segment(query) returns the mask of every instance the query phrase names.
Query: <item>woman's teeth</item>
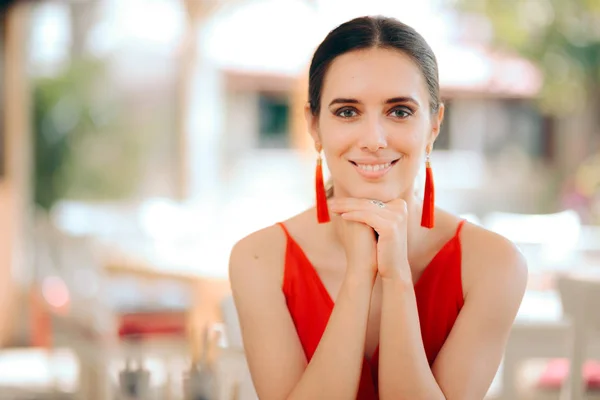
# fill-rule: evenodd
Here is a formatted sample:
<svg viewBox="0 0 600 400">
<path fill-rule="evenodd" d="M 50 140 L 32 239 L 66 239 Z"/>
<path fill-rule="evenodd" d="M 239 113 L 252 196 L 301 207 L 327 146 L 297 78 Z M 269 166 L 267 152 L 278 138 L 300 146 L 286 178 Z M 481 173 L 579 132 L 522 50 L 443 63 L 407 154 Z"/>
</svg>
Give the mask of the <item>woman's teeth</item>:
<svg viewBox="0 0 600 400">
<path fill-rule="evenodd" d="M 372 171 L 376 171 L 383 170 L 390 167 L 392 163 L 390 162 L 383 164 L 371 165 L 361 164 L 357 164 L 358 167 L 362 170 L 371 172 Z"/>
</svg>

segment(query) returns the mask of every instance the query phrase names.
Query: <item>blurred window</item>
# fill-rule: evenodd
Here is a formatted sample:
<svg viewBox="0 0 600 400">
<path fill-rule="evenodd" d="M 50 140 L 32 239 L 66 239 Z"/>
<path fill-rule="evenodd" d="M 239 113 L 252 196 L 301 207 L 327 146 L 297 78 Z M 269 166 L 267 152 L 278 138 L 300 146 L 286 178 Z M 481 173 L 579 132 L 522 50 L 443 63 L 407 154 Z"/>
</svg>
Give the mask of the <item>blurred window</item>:
<svg viewBox="0 0 600 400">
<path fill-rule="evenodd" d="M 289 101 L 287 97 L 279 94 L 259 93 L 259 146 L 262 148 L 286 148 L 290 146 L 289 123 Z"/>
<path fill-rule="evenodd" d="M 544 147 L 542 131 L 543 125 L 543 121 L 542 117 L 532 101 L 528 100 L 512 99 L 499 100 L 497 109 L 492 113 L 488 115 L 488 124 L 486 129 L 485 144 L 485 153 L 489 155 L 497 154 L 508 148 L 513 147 L 521 149 L 527 154 L 533 157 L 542 157 L 544 152 Z"/>
</svg>

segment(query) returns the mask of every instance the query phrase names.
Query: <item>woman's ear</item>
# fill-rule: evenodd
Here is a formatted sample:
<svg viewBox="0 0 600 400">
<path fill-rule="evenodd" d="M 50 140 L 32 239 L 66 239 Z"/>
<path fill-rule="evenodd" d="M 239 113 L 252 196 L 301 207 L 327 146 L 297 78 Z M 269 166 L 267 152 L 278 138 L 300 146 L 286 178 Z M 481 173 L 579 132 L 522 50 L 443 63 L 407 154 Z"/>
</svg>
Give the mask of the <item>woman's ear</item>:
<svg viewBox="0 0 600 400">
<path fill-rule="evenodd" d="M 307 102 L 304 109 L 305 115 L 306 124 L 310 134 L 313 139 L 315 143 L 315 148 L 320 152 L 320 138 L 318 128 L 318 116 L 313 115 L 311 108 L 309 103 Z M 317 147 L 318 144 L 318 149 Z"/>
<path fill-rule="evenodd" d="M 431 147 L 432 147 L 440 132 L 442 123 L 444 118 L 445 106 L 443 103 L 440 103 L 437 113 L 432 116 L 432 127 L 430 139 L 429 143 Z"/>
</svg>

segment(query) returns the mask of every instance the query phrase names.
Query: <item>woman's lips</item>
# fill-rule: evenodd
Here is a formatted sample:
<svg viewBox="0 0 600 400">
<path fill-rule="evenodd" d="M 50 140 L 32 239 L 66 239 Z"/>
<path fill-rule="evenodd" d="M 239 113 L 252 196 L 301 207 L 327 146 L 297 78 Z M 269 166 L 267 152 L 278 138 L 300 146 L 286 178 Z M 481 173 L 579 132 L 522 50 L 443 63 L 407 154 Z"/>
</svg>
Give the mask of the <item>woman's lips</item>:
<svg viewBox="0 0 600 400">
<path fill-rule="evenodd" d="M 390 171 L 391 169 L 399 159 L 389 162 L 374 164 L 373 163 L 363 164 L 356 162 L 350 161 L 350 162 L 361 176 L 367 179 L 377 179 L 383 177 L 386 173 Z"/>
</svg>

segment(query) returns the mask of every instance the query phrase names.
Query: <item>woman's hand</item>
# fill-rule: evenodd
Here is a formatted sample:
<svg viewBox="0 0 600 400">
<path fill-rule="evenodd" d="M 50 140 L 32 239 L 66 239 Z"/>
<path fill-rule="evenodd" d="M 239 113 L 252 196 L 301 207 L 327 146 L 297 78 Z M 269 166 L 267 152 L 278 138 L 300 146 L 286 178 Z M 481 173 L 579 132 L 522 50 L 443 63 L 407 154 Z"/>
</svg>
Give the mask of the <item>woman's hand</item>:
<svg viewBox="0 0 600 400">
<path fill-rule="evenodd" d="M 377 271 L 377 249 L 374 230 L 369 226 L 363 223 L 341 218 L 339 222 L 341 226 L 340 233 L 342 243 L 345 251 L 347 263 L 347 275 L 358 276 L 359 279 L 366 276 L 374 281 Z M 337 201 L 335 199 L 329 201 L 329 207 L 331 212 L 339 214 L 336 207 Z"/>
<path fill-rule="evenodd" d="M 408 262 L 407 249 L 407 206 L 405 200 L 399 199 L 384 203 L 375 200 L 348 198 L 336 198 L 329 203 L 330 210 L 340 215 L 343 220 L 372 228 L 380 236 L 376 242 L 376 258 L 377 270 L 382 278 L 399 278 L 403 281 L 412 285 L 412 276 Z M 356 236 L 355 240 L 363 241 L 362 236 Z M 357 243 L 359 247 L 363 243 Z"/>
</svg>

